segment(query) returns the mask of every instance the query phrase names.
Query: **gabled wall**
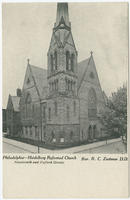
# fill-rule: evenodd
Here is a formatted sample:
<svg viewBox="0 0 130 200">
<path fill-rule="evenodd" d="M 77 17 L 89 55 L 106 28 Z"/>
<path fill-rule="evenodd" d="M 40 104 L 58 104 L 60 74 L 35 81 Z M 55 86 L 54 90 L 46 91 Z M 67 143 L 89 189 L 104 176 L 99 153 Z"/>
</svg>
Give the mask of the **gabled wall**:
<svg viewBox="0 0 130 200">
<path fill-rule="evenodd" d="M 99 80 L 96 69 L 94 61 L 92 55 L 88 66 L 86 66 L 86 70 L 83 76 L 83 78 L 80 87 L 78 91 L 78 95 L 80 99 L 80 139 L 83 140 L 87 140 L 89 135 L 88 136 L 88 131 L 89 125 L 96 125 L 97 129 L 96 137 L 101 137 L 102 135 L 102 129 L 101 131 L 102 126 L 98 117 L 98 116 L 105 107 L 105 104 L 103 95 Z M 94 119 L 89 118 L 88 113 L 88 106 L 89 90 L 92 89 L 94 90 L 96 94 L 97 104 L 97 117 Z"/>
<path fill-rule="evenodd" d="M 22 137 L 34 140 L 41 140 L 41 111 L 40 102 L 40 98 L 38 94 L 36 86 L 33 75 L 30 69 L 30 67 L 28 64 L 27 68 L 24 81 L 22 92 L 22 96 L 20 102 L 20 109 L 22 128 L 22 134 L 21 132 Z M 30 98 L 30 109 L 26 112 L 26 101 L 29 94 Z M 25 113 L 27 113 L 28 111 L 28 114 Z"/>
</svg>

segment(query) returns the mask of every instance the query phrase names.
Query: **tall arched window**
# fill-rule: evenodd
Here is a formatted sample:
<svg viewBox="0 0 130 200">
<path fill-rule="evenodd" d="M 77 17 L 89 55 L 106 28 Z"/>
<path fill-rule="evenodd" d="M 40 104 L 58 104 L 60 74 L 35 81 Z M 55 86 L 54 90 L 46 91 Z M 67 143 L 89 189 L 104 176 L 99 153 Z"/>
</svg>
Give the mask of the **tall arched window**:
<svg viewBox="0 0 130 200">
<path fill-rule="evenodd" d="M 54 62 L 55 70 L 57 70 L 57 52 L 55 50 L 54 55 L 54 61 L 55 63 Z"/>
<path fill-rule="evenodd" d="M 69 51 L 66 51 L 66 70 L 69 70 L 69 65 L 70 55 Z"/>
<path fill-rule="evenodd" d="M 73 103 L 74 115 L 76 112 L 76 101 L 74 101 Z"/>
<path fill-rule="evenodd" d="M 68 105 L 67 107 L 67 120 L 69 120 L 70 116 L 70 110 Z"/>
<path fill-rule="evenodd" d="M 71 71 L 74 72 L 74 63 L 75 55 L 73 53 L 71 56 Z"/>
<path fill-rule="evenodd" d="M 88 117 L 92 118 L 96 118 L 97 114 L 97 102 L 96 93 L 94 89 L 92 87 L 89 91 L 88 96 Z"/>
<path fill-rule="evenodd" d="M 57 115 L 57 102 L 55 102 L 54 105 L 55 115 Z"/>
<path fill-rule="evenodd" d="M 51 119 L 51 108 L 49 108 L 48 113 L 48 117 L 50 121 Z"/>
<path fill-rule="evenodd" d="M 70 134 L 70 139 L 72 142 L 73 136 L 73 131 L 71 131 Z"/>
<path fill-rule="evenodd" d="M 51 72 L 53 72 L 54 69 L 53 64 L 53 55 L 50 55 L 51 68 Z"/>
<path fill-rule="evenodd" d="M 31 117 L 31 97 L 29 93 L 28 93 L 25 100 L 25 105 L 26 115 L 27 119 L 29 117 Z"/>
</svg>

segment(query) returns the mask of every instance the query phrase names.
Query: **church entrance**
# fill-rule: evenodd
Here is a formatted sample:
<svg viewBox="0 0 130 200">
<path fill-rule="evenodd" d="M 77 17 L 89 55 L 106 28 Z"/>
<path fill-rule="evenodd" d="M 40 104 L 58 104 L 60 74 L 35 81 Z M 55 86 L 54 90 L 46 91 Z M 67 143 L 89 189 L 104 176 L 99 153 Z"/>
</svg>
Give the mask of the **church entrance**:
<svg viewBox="0 0 130 200">
<path fill-rule="evenodd" d="M 96 137 L 96 132 L 97 130 L 96 125 L 90 125 L 88 129 L 88 140 L 94 140 Z"/>
</svg>

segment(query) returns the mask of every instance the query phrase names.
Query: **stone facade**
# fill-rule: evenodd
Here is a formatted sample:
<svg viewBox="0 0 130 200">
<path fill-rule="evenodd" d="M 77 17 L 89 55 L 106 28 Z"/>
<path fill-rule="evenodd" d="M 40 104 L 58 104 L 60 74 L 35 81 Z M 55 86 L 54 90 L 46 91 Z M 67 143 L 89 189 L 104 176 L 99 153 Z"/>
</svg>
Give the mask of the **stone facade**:
<svg viewBox="0 0 130 200">
<path fill-rule="evenodd" d="M 102 126 L 99 119 L 102 109 L 105 109 L 105 101 L 96 69 L 92 52 L 89 58 L 79 63 L 77 61 L 78 54 L 76 49 L 71 30 L 71 23 L 69 22 L 68 7 L 68 3 L 58 3 L 56 22 L 53 29 L 52 36 L 47 54 L 48 60 L 47 70 L 31 65 L 28 60 L 27 68 L 26 72 L 20 100 L 21 131 L 21 137 L 28 139 L 40 141 L 50 145 L 63 145 L 74 144 L 95 139 L 103 136 Z"/>
</svg>

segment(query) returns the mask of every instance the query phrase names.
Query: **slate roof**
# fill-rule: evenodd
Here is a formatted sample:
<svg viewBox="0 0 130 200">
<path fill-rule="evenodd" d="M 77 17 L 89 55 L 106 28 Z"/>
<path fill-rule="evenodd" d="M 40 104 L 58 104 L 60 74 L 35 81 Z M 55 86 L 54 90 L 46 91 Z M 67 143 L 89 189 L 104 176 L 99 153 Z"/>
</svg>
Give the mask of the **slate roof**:
<svg viewBox="0 0 130 200">
<path fill-rule="evenodd" d="M 19 111 L 19 107 L 20 97 L 16 96 L 11 96 L 11 100 L 13 105 L 14 111 L 18 112 Z"/>
<path fill-rule="evenodd" d="M 47 70 L 42 68 L 31 65 L 30 65 L 32 72 L 34 78 L 36 83 L 37 88 L 40 94 L 40 97 L 43 97 L 44 93 L 43 95 L 43 91 L 45 94 L 45 88 L 47 88 Z M 43 90 L 44 88 L 44 92 Z"/>
<path fill-rule="evenodd" d="M 88 58 L 78 63 L 78 88 L 80 86 L 83 76 L 88 67 L 89 63 L 89 61 L 91 57 Z"/>
<path fill-rule="evenodd" d="M 30 65 L 32 73 L 36 83 L 36 85 L 40 94 L 41 99 L 42 98 L 45 98 L 47 91 L 47 69 L 45 69 L 32 65 Z M 82 81 L 83 77 L 84 74 L 88 67 L 89 63 L 91 57 L 88 58 L 78 63 L 78 87 L 79 87 Z"/>
</svg>

